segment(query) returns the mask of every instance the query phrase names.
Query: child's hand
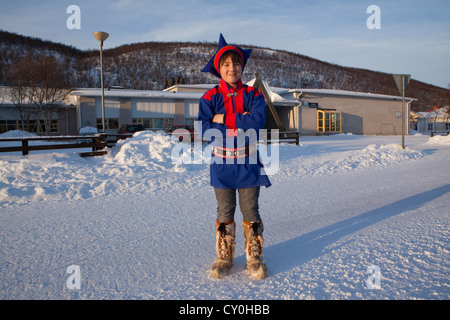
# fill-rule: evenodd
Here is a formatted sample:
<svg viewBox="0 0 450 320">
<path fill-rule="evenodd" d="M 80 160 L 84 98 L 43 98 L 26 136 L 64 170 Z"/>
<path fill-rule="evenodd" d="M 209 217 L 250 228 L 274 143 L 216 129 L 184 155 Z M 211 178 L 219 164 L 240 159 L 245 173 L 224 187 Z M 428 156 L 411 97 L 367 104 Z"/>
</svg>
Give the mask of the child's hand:
<svg viewBox="0 0 450 320">
<path fill-rule="evenodd" d="M 213 118 L 213 120 L 212 121 L 220 124 L 224 124 L 224 114 L 216 114 Z"/>
</svg>

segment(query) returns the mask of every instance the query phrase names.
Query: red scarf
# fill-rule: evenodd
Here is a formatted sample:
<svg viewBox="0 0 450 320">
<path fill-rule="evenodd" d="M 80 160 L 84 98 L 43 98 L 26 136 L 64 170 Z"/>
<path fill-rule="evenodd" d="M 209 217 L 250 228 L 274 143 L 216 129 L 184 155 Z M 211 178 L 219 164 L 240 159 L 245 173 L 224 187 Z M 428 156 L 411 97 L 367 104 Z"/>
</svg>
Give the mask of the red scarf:
<svg viewBox="0 0 450 320">
<path fill-rule="evenodd" d="M 244 87 L 241 80 L 238 81 L 235 88 L 230 87 L 222 78 L 219 86 L 219 90 L 223 97 L 226 117 L 226 124 L 228 128 L 228 136 L 237 136 L 237 129 L 235 126 L 235 120 L 236 114 L 240 113 L 242 114 L 244 109 L 243 106 L 243 95 Z"/>
</svg>

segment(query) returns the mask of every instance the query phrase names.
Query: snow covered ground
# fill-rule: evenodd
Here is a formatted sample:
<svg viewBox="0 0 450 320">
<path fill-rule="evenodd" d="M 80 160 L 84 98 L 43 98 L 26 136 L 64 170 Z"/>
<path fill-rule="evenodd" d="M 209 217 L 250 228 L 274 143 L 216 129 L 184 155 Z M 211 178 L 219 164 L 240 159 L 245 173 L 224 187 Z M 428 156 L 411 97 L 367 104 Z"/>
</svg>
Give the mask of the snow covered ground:
<svg viewBox="0 0 450 320">
<path fill-rule="evenodd" d="M 237 228 L 236 260 L 229 277 L 219 280 L 209 278 L 208 270 L 214 258 L 215 197 L 210 185 L 206 153 L 195 151 L 203 164 L 172 163 L 171 153 L 179 144 L 161 133 L 141 132 L 132 139 L 125 140 L 104 157 L 82 158 L 72 151 L 28 155 L 0 154 L 0 299 L 450 299 L 449 263 L 450 160 L 450 137 L 406 136 L 406 150 L 401 149 L 401 137 L 339 135 L 327 137 L 301 137 L 300 145 L 279 144 L 279 170 L 270 177 L 273 185 L 261 192 L 260 208 L 265 226 L 265 256 L 271 276 L 264 280 L 251 280 L 246 273 L 240 211 L 236 212 Z"/>
</svg>

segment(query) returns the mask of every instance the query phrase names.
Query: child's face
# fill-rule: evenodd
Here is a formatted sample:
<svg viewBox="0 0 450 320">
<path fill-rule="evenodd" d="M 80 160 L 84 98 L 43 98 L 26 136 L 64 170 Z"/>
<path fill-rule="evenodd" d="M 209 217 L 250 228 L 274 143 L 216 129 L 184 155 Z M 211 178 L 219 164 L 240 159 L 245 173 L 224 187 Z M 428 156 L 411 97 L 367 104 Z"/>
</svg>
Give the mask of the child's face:
<svg viewBox="0 0 450 320">
<path fill-rule="evenodd" d="M 240 63 L 235 63 L 233 62 L 231 57 L 228 57 L 225 61 L 220 67 L 220 74 L 223 80 L 229 84 L 230 86 L 235 87 L 237 83 L 240 79 L 241 77 L 242 67 Z"/>
</svg>

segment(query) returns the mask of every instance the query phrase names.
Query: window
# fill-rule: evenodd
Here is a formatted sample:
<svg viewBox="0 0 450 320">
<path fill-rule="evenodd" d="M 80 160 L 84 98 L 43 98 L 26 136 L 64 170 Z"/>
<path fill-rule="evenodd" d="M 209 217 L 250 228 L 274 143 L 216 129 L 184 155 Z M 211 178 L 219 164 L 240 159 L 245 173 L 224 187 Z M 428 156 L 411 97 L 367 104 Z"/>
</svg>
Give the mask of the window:
<svg viewBox="0 0 450 320">
<path fill-rule="evenodd" d="M 45 122 L 41 119 L 38 123 L 36 120 L 30 120 L 28 127 L 25 125 L 23 126 L 21 120 L 0 120 L 0 133 L 2 133 L 13 130 L 22 130 L 30 132 L 46 133 L 46 126 Z M 52 120 L 50 124 L 50 128 L 49 133 L 58 133 L 58 125 L 57 120 Z"/>
<path fill-rule="evenodd" d="M 164 129 L 171 128 L 173 125 L 173 119 L 171 118 L 133 118 L 132 121 L 133 124 L 141 124 L 147 129 Z"/>
<path fill-rule="evenodd" d="M 16 120 L 0 120 L 0 133 L 3 133 L 12 130 L 18 130 L 19 128 L 18 124 L 19 124 L 20 121 Z"/>
<path fill-rule="evenodd" d="M 324 110 L 318 110 L 318 132 L 327 132 L 331 133 L 335 132 L 341 132 L 341 127 L 342 121 L 341 112 L 332 111 Z"/>
<path fill-rule="evenodd" d="M 119 119 L 111 118 L 106 119 L 105 117 L 105 129 L 119 129 Z M 97 129 L 99 130 L 103 130 L 102 118 L 97 118 Z"/>
<path fill-rule="evenodd" d="M 29 123 L 29 132 L 44 133 L 46 132 L 46 123 L 42 120 L 36 121 L 38 120 L 30 120 Z M 58 131 L 58 127 L 57 120 L 52 120 L 50 123 L 49 133 L 57 133 Z"/>
<path fill-rule="evenodd" d="M 198 118 L 186 118 L 185 120 L 185 124 L 190 125 L 194 125 L 194 121 L 198 120 L 196 119 Z"/>
<path fill-rule="evenodd" d="M 12 130 L 20 130 L 22 129 L 21 126 L 19 128 L 19 124 L 21 124 L 21 121 L 19 120 L 0 120 L 0 133 L 3 133 Z"/>
</svg>

